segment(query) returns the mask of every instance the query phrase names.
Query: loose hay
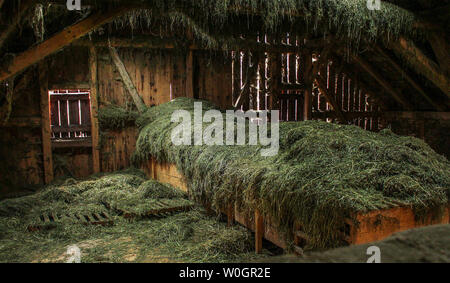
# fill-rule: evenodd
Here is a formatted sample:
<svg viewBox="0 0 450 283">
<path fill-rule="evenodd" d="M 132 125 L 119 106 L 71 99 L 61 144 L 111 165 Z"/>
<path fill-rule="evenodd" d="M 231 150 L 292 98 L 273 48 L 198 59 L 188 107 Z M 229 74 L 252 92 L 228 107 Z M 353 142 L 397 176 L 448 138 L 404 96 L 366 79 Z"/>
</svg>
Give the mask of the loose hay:
<svg viewBox="0 0 450 283">
<path fill-rule="evenodd" d="M 160 161 L 174 163 L 187 179 L 191 195 L 199 202 L 212 204 L 217 211 L 226 208 L 229 203 L 237 203 L 240 207 L 257 208 L 272 217 L 282 231 L 289 231 L 296 220 L 300 222 L 305 233 L 311 237 L 310 248 L 328 248 L 342 245 L 340 231 L 343 227 L 345 218 L 353 218 L 355 214 L 401 206 L 413 207 L 418 219 L 422 219 L 431 210 L 435 217 L 439 217 L 448 203 L 450 188 L 450 163 L 446 158 L 437 154 L 423 141 L 410 137 L 400 137 L 387 130 L 377 133 L 367 131 L 355 126 L 347 126 L 314 121 L 296 123 L 286 122 L 280 124 L 280 153 L 273 157 L 260 157 L 261 146 L 174 146 L 171 141 L 171 131 L 178 124 L 170 122 L 173 110 L 185 109 L 193 113 L 193 99 L 178 98 L 170 102 L 150 109 L 138 118 L 137 124 L 141 129 L 134 158 L 136 164 L 148 160 L 151 156 Z M 203 111 L 215 108 L 212 104 L 203 102 Z"/>
<path fill-rule="evenodd" d="M 146 180 L 142 172 L 134 169 L 124 171 L 110 174 L 96 175 L 82 181 L 72 179 L 60 180 L 43 188 L 35 194 L 15 199 L 8 199 L 0 202 L 0 262 L 63 262 L 67 260 L 66 251 L 68 246 L 76 244 L 80 247 L 82 254 L 82 262 L 115 262 L 134 261 L 139 262 L 154 261 L 158 258 L 163 258 L 167 261 L 212 262 L 247 261 L 257 258 L 252 251 L 252 234 L 242 227 L 227 228 L 225 224 L 212 217 L 208 217 L 199 207 L 189 211 L 181 212 L 162 218 L 143 218 L 127 220 L 120 216 L 120 209 L 137 214 L 146 212 L 150 203 L 160 200 L 185 203 L 189 201 L 184 193 L 151 180 Z M 44 214 L 61 215 L 89 215 L 93 213 L 99 214 L 106 211 L 115 225 L 109 226 L 87 225 L 82 217 L 80 222 L 73 217 L 62 218 L 58 221 L 44 224 L 39 217 Z M 27 228 L 31 226 L 40 228 L 28 233 Z M 95 245 L 84 245 L 88 242 L 95 242 Z"/>
</svg>

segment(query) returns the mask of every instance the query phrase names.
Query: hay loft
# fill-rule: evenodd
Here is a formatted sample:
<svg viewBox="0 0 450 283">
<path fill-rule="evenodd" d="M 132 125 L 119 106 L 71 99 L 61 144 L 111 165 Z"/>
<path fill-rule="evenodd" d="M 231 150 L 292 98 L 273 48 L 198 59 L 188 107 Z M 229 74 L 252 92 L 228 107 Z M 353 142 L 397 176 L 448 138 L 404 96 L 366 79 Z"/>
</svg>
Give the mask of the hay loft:
<svg viewBox="0 0 450 283">
<path fill-rule="evenodd" d="M 3 161 L 0 167 L 0 240 L 9 251 L 28 241 L 16 254 L 2 255 L 0 261 L 32 261 L 24 253 L 37 247 L 32 234 L 41 239 L 59 239 L 60 247 L 77 236 L 91 242 L 97 234 L 106 243 L 109 235 L 118 235 L 123 227 L 129 228 L 132 245 L 140 246 L 144 238 L 152 243 L 138 250 L 135 260 L 145 262 L 147 252 L 160 250 L 162 257 L 177 261 L 232 261 L 262 259 L 249 253 L 252 243 L 259 254 L 263 251 L 263 238 L 286 251 L 302 252 L 379 241 L 396 232 L 417 227 L 449 223 L 450 172 L 449 168 L 450 98 L 449 7 L 448 1 L 432 0 L 425 1 L 382 0 L 380 8 L 369 7 L 365 0 L 83 0 L 79 10 L 69 10 L 65 0 L 0 0 L 0 156 Z M 170 139 L 176 124 L 170 120 L 175 110 L 185 110 L 192 116 L 195 102 L 202 102 L 204 110 L 243 110 L 258 114 L 277 109 L 280 138 L 276 156 L 261 156 L 264 147 L 247 145 L 233 146 L 175 146 Z M 87 261 L 122 261 L 130 255 L 121 249 L 114 257 L 101 258 L 94 250 Z M 162 227 L 166 230 L 160 235 L 171 239 L 167 245 L 144 235 L 147 228 L 154 232 Z M 148 223 L 156 212 L 167 215 L 154 223 Z M 228 227 L 210 215 L 227 216 Z M 215 234 L 203 247 L 199 242 L 206 239 L 203 233 Z M 246 129 L 262 120 L 246 119 Z M 61 218 L 64 212 L 79 216 Z M 25 229 L 30 234 L 16 236 Z M 191 128 L 194 141 L 197 133 Z"/>
</svg>

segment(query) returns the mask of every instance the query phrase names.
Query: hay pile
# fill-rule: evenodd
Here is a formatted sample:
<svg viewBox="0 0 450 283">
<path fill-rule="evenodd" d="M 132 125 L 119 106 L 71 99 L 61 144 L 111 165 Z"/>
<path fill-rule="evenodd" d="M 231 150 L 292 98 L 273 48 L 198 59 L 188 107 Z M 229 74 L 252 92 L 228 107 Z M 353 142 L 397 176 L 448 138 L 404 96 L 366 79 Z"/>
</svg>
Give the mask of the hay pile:
<svg viewBox="0 0 450 283">
<path fill-rule="evenodd" d="M 159 20 L 164 29 L 173 30 L 177 27 L 182 27 L 190 29 L 196 38 L 207 48 L 216 48 L 220 46 L 226 46 L 232 42 L 220 39 L 220 33 L 230 26 L 237 30 L 254 24 L 263 32 L 274 32 L 291 25 L 290 34 L 302 34 L 305 28 L 310 32 L 323 33 L 332 32 L 344 38 L 357 42 L 364 37 L 368 39 L 395 38 L 400 34 L 415 35 L 414 23 L 416 19 L 412 13 L 394 4 L 382 2 L 380 11 L 372 11 L 368 9 L 366 0 L 247 0 L 235 0 L 231 1 L 217 0 L 200 1 L 187 0 L 183 1 L 175 0 L 146 0 L 152 4 L 152 10 L 135 10 L 120 18 L 115 20 L 118 25 L 130 25 L 133 29 L 145 26 L 150 26 Z M 246 15 L 247 20 L 239 21 L 236 14 Z M 255 15 L 264 15 L 261 22 L 256 20 Z M 299 22 L 300 17 L 303 21 Z"/>
<path fill-rule="evenodd" d="M 175 199 L 173 198 L 185 199 L 186 197 L 182 192 L 172 188 L 167 187 L 155 181 L 146 181 L 144 174 L 136 169 L 129 169 L 115 174 L 97 175 L 83 181 L 78 181 L 70 178 L 63 181 L 59 180 L 54 183 L 43 188 L 34 194 L 14 199 L 7 199 L 1 202 L 0 211 L 0 217 L 18 218 L 25 225 L 41 223 L 39 217 L 44 214 L 63 215 L 69 214 L 88 215 L 91 213 L 100 213 L 107 210 L 114 216 L 124 211 L 139 214 L 146 212 L 153 201 L 160 199 Z"/>
<path fill-rule="evenodd" d="M 82 262 L 157 262 L 164 261 L 215 262 L 248 261 L 257 258 L 252 251 L 253 243 L 252 234 L 242 227 L 229 228 L 215 218 L 207 216 L 200 207 L 189 211 L 176 213 L 165 217 L 149 217 L 126 219 L 120 215 L 122 210 L 138 214 L 147 210 L 148 205 L 157 200 L 168 202 L 177 200 L 187 202 L 186 195 L 182 192 L 152 180 L 146 180 L 140 171 L 130 169 L 122 172 L 94 176 L 82 181 L 71 179 L 60 181 L 45 187 L 35 194 L 15 199 L 8 199 L 0 202 L 0 262 L 27 262 L 36 261 L 65 262 L 67 258 L 66 251 L 68 246 L 76 244 L 80 247 L 82 254 Z M 42 225 L 39 216 L 46 213 L 63 215 L 68 214 L 88 215 L 93 212 L 100 213 L 106 211 L 114 223 L 110 226 L 86 225 L 69 219 L 52 223 L 52 228 L 29 232 L 27 227 Z"/>
<path fill-rule="evenodd" d="M 419 219 L 429 211 L 433 211 L 436 217 L 440 215 L 447 204 L 450 193 L 450 163 L 446 158 L 437 154 L 421 140 L 410 137 L 400 137 L 387 130 L 377 133 L 367 131 L 355 126 L 346 126 L 316 121 L 296 123 L 288 122 L 280 124 L 280 153 L 273 157 L 260 157 L 260 146 L 173 146 L 171 142 L 171 131 L 178 123 L 171 123 L 171 114 L 174 110 L 183 109 L 193 112 L 193 100 L 186 98 L 178 98 L 173 101 L 150 109 L 137 120 L 140 131 L 134 161 L 138 163 L 152 156 L 159 160 L 174 163 L 186 177 L 193 197 L 198 201 L 212 204 L 218 211 L 234 201 L 242 207 L 257 208 L 272 217 L 283 231 L 288 231 L 295 221 L 301 221 L 304 232 L 311 236 L 310 248 L 328 248 L 342 245 L 339 230 L 343 228 L 344 218 L 350 218 L 356 213 L 402 206 L 411 206 Z M 214 108 L 211 104 L 203 103 L 203 111 Z"/>
<path fill-rule="evenodd" d="M 103 130 L 119 130 L 125 128 L 129 126 L 134 126 L 136 120 L 138 116 L 138 111 L 129 110 L 125 108 L 115 105 L 110 105 L 108 106 L 100 108 L 98 117 L 100 128 Z"/>
</svg>

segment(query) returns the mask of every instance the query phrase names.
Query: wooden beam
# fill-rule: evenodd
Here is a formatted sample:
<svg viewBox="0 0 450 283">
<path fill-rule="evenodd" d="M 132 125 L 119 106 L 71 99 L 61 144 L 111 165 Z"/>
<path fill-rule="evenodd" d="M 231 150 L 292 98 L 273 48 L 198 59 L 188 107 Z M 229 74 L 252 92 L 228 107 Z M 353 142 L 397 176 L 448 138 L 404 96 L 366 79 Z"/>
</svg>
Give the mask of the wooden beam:
<svg viewBox="0 0 450 283">
<path fill-rule="evenodd" d="M 326 82 L 321 76 L 317 76 L 315 81 L 318 87 L 320 92 L 324 95 L 327 101 L 331 106 L 336 113 L 337 113 L 338 117 L 343 124 L 347 123 L 347 120 L 338 104 L 333 96 L 330 95 L 327 90 L 327 86 Z"/>
<path fill-rule="evenodd" d="M 450 81 L 448 76 L 446 76 L 442 70 L 418 48 L 414 44 L 414 43 L 402 37 L 401 37 L 397 43 L 391 45 L 391 48 L 403 58 L 408 61 L 411 65 L 417 72 L 425 77 L 429 80 L 435 85 L 450 99 Z"/>
<path fill-rule="evenodd" d="M 375 50 L 379 53 L 386 59 L 387 59 L 397 72 L 399 72 L 412 87 L 437 110 L 440 111 L 445 111 L 445 107 L 433 101 L 420 86 L 416 83 L 414 79 L 412 79 L 406 71 L 396 62 L 380 47 L 376 45 Z"/>
<path fill-rule="evenodd" d="M 67 28 L 41 43 L 16 56 L 9 65 L 0 69 L 0 82 L 14 76 L 30 66 L 36 63 L 66 46 L 98 27 L 110 21 L 116 17 L 130 10 L 124 6 L 108 11 L 109 12 L 100 11 L 73 25 Z"/>
<path fill-rule="evenodd" d="M 6 26 L 5 29 L 0 32 L 0 49 L 2 48 L 5 42 L 14 31 L 16 30 L 17 26 L 21 21 L 30 8 L 35 5 L 34 0 L 26 0 L 20 2 L 20 5 L 17 12 Z M 0 9 L 3 4 L 3 0 L 0 4 Z"/>
<path fill-rule="evenodd" d="M 50 111 L 50 102 L 48 90 L 48 65 L 46 61 L 42 61 L 38 66 L 39 74 L 40 91 L 40 95 L 41 121 L 42 137 L 44 174 L 44 178 L 45 184 L 49 183 L 54 179 L 53 170 L 53 162 L 52 153 L 51 134 Z"/>
<path fill-rule="evenodd" d="M 176 43 L 177 39 L 176 38 L 170 39 L 162 39 L 157 37 L 139 36 L 135 36 L 132 38 L 120 38 L 116 37 L 112 38 L 96 38 L 92 39 L 86 38 L 82 38 L 74 42 L 73 45 L 78 46 L 89 46 L 93 44 L 98 47 L 108 47 L 110 46 L 120 48 L 138 48 L 161 49 L 173 49 L 178 48 Z M 240 51 L 245 52 L 249 50 L 261 52 L 279 52 L 291 54 L 295 54 L 300 51 L 301 47 L 281 44 L 268 44 L 254 40 L 230 37 L 221 37 L 217 39 L 227 41 L 227 45 L 213 47 L 207 50 L 230 51 Z M 197 44 L 193 43 L 186 47 L 190 50 L 206 50 L 205 48 Z M 307 47 L 312 44 L 307 43 Z"/>
<path fill-rule="evenodd" d="M 258 254 L 262 252 L 262 243 L 264 235 L 264 221 L 263 217 L 258 209 L 255 209 L 255 252 Z"/>
<path fill-rule="evenodd" d="M 129 94 L 130 94 L 139 112 L 142 113 L 146 110 L 146 107 L 136 88 L 129 75 L 123 63 L 118 54 L 116 49 L 113 47 L 109 47 L 110 53 L 110 54 L 117 69 L 122 79 L 122 81 Z"/>
<path fill-rule="evenodd" d="M 374 78 L 392 97 L 399 103 L 408 110 L 412 110 L 413 106 L 399 93 L 395 90 L 394 89 L 378 72 L 374 70 L 372 66 L 362 58 L 359 56 L 353 55 L 353 59 L 357 62 L 359 66 Z"/>
<path fill-rule="evenodd" d="M 92 45 L 89 49 L 89 55 L 90 77 L 90 86 L 91 122 L 92 149 L 93 159 L 93 173 L 100 173 L 101 169 L 100 164 L 100 143 L 99 132 L 98 109 L 98 60 L 96 48 Z"/>
</svg>

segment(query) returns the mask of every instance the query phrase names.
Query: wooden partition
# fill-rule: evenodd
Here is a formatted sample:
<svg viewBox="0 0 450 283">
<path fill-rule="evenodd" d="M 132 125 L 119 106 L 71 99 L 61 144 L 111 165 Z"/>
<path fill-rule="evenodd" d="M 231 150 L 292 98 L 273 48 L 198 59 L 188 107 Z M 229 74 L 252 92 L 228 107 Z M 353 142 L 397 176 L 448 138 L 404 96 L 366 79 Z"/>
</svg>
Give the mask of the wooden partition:
<svg viewBox="0 0 450 283">
<path fill-rule="evenodd" d="M 367 213 L 362 213 L 355 216 L 356 223 L 349 219 L 345 224 L 346 228 L 342 235 L 342 239 L 349 244 L 363 244 L 381 240 L 397 232 L 419 227 L 438 224 L 445 224 L 450 223 L 450 204 L 441 217 L 438 219 L 431 218 L 431 214 L 423 220 L 416 220 L 413 210 L 409 207 L 401 207 L 384 210 L 374 211 Z M 221 212 L 228 215 L 228 219 L 229 225 L 235 221 L 240 224 L 255 232 L 255 250 L 259 253 L 262 248 L 262 237 L 281 248 L 285 249 L 288 245 L 283 235 L 277 228 L 269 217 L 262 215 L 257 211 L 243 211 L 238 209 L 234 204 L 230 204 L 229 209 Z M 189 187 L 184 177 L 178 170 L 174 164 L 165 163 L 161 163 L 151 159 L 143 169 L 149 177 L 163 183 L 169 184 L 182 190 L 189 193 Z M 299 229 L 300 225 L 296 224 L 292 229 L 292 237 L 294 240 L 294 248 L 296 252 L 302 252 L 301 246 L 308 241 L 308 235 Z"/>
</svg>

